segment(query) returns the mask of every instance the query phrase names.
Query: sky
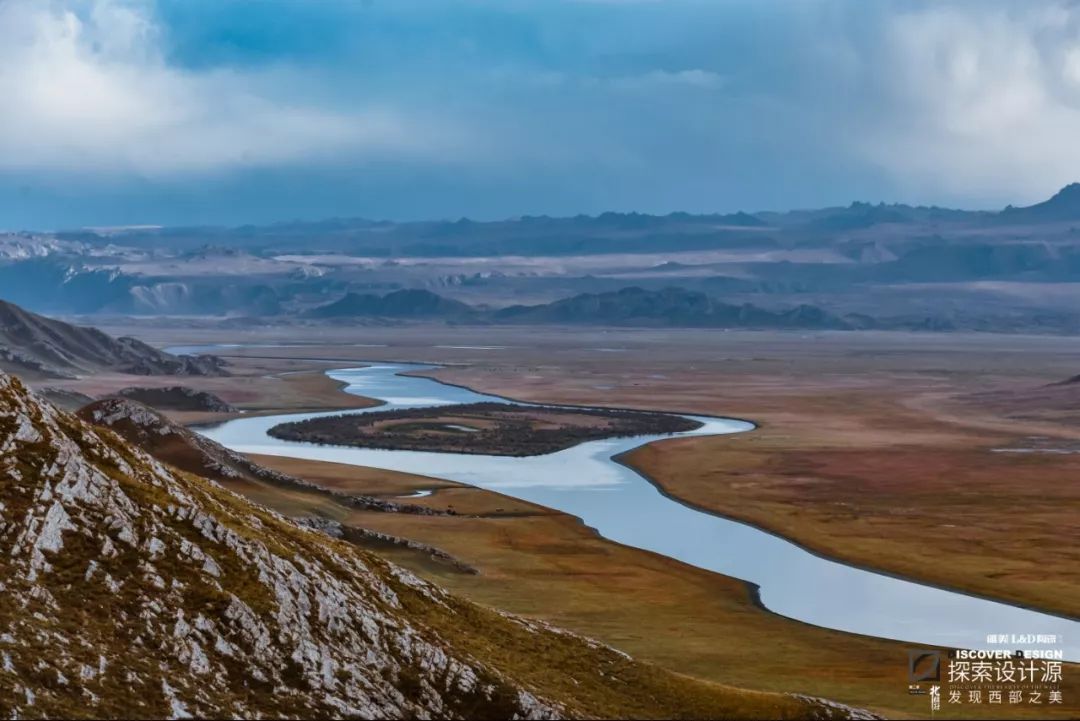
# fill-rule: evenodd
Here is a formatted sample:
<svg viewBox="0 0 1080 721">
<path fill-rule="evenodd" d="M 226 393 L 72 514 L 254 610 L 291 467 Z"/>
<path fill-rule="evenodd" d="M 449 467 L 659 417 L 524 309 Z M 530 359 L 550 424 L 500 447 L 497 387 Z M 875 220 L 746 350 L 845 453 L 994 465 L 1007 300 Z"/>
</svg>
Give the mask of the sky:
<svg viewBox="0 0 1080 721">
<path fill-rule="evenodd" d="M 980 208 L 1037 202 L 1080 175 L 1080 6 L 1073 2 L 966 0 L 300 0 L 0 0 L 0 228 L 56 229 L 85 226 L 237 224 L 340 217 L 391 219 L 494 218 L 626 211 L 659 213 L 778 210 L 879 201 Z"/>
</svg>

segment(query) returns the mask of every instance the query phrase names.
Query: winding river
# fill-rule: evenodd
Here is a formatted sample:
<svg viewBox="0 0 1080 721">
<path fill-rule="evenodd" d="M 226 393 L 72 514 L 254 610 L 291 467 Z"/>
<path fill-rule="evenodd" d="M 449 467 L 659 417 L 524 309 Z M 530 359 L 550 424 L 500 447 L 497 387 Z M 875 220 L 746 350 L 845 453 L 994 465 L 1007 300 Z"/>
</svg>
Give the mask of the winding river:
<svg viewBox="0 0 1080 721">
<path fill-rule="evenodd" d="M 322 446 L 271 438 L 266 431 L 278 423 L 340 413 L 336 411 L 236 419 L 199 432 L 237 451 L 304 458 L 389 469 L 453 480 L 489 489 L 575 515 L 610 540 L 662 554 L 694 566 L 748 581 L 758 586 L 761 604 L 775 613 L 822 627 L 915 643 L 965 648 L 986 648 L 986 634 L 1054 634 L 1059 641 L 1048 648 L 1063 649 L 1066 660 L 1080 660 L 1080 622 L 889 576 L 818 556 L 789 541 L 743 523 L 695 510 L 660 493 L 647 479 L 612 458 L 664 435 L 587 442 L 553 454 L 520 458 Z M 330 371 L 330 376 L 347 384 L 346 392 L 383 400 L 386 405 L 354 412 L 478 402 L 513 402 L 429 379 L 399 374 L 433 368 L 429 365 L 377 364 L 368 367 Z M 680 436 L 740 433 L 752 430 L 754 425 L 738 420 L 692 416 L 705 425 Z M 206 348 L 176 348 L 174 352 L 205 352 Z M 1013 647 L 1041 648 L 1035 643 Z"/>
</svg>

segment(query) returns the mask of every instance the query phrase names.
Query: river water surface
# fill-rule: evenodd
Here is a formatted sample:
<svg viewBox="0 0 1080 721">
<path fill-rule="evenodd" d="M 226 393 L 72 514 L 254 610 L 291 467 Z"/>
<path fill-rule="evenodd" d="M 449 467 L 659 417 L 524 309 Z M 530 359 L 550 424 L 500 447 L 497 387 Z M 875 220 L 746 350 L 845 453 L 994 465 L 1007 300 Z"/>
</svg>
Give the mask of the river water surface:
<svg viewBox="0 0 1080 721">
<path fill-rule="evenodd" d="M 667 436 L 649 436 L 588 442 L 560 452 L 533 457 L 505 457 L 323 446 L 271 438 L 266 430 L 279 423 L 342 413 L 336 411 L 236 419 L 199 432 L 236 451 L 303 458 L 389 469 L 453 480 L 489 489 L 575 515 L 613 541 L 659 553 L 695 566 L 757 584 L 762 604 L 775 613 L 828 628 L 917 643 L 966 648 L 986 648 L 987 634 L 1054 634 L 1059 642 L 1046 648 L 1063 649 L 1068 660 L 1080 660 L 1080 622 L 904 580 L 825 559 L 779 537 L 751 526 L 690 508 L 659 493 L 649 481 L 611 457 Z M 377 364 L 369 367 L 331 371 L 328 375 L 347 384 L 347 392 L 384 401 L 385 405 L 355 412 L 479 402 L 513 402 L 425 378 L 402 376 L 402 372 L 431 369 L 429 365 Z M 738 420 L 692 416 L 704 424 L 701 428 L 678 436 L 727 434 L 751 431 L 754 425 Z M 176 348 L 172 352 L 205 352 L 207 348 Z M 950 559 L 943 556 L 939 563 L 948 566 Z M 1015 647 L 1036 648 L 1034 643 Z"/>
</svg>

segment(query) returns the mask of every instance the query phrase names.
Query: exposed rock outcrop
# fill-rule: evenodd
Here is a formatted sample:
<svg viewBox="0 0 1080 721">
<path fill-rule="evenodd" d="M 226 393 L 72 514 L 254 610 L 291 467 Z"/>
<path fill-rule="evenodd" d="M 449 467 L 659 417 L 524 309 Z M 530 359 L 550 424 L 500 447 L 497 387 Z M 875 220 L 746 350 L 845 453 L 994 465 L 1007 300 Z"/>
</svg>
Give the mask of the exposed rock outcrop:
<svg viewBox="0 0 1080 721">
<path fill-rule="evenodd" d="M 204 391 L 199 391 L 186 386 L 170 386 L 166 387 L 131 387 L 120 390 L 114 395 L 136 401 L 160 410 L 199 411 L 223 413 L 235 413 L 237 409 L 214 394 Z"/>
</svg>

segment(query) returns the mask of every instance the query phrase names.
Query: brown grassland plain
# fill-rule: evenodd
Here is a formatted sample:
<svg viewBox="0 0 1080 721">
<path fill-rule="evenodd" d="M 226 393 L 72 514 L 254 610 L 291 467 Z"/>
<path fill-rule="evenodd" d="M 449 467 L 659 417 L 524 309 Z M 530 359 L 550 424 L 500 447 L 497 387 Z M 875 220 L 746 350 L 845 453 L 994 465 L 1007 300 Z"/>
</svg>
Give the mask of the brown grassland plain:
<svg viewBox="0 0 1080 721">
<path fill-rule="evenodd" d="M 437 377 L 508 395 L 568 402 L 614 402 L 582 386 L 611 386 L 618 404 L 651 408 L 659 406 L 746 418 L 760 424 L 754 432 L 730 436 L 678 439 L 641 447 L 624 458 L 669 494 L 693 505 L 765 527 L 825 555 L 949 587 L 1072 616 L 1080 615 L 1080 452 L 1080 404 L 1050 420 L 966 401 L 992 387 L 1040 390 L 1077 366 L 1047 364 L 1038 352 L 1006 347 L 991 350 L 922 352 L 884 349 L 880 354 L 829 355 L 774 374 L 716 365 L 652 372 L 645 381 L 630 380 L 614 366 L 589 373 L 540 370 L 514 380 L 497 369 L 457 368 L 438 371 Z M 814 367 L 832 361 L 826 373 Z"/>
<path fill-rule="evenodd" d="M 1079 436 L 1069 421 L 1010 417 L 1007 407 L 989 409 L 959 401 L 972 393 L 1040 387 L 1077 373 L 1078 339 L 833 333 L 785 334 L 619 331 L 586 337 L 575 333 L 415 328 L 355 330 L 366 340 L 386 342 L 381 348 L 315 347 L 287 354 L 362 360 L 419 360 L 453 364 L 429 373 L 442 380 L 528 400 L 700 412 L 751 418 L 762 426 L 755 432 L 726 437 L 667 441 L 638 451 L 628 459 L 669 493 L 701 507 L 759 524 L 831 556 L 941 584 L 1074 615 L 1080 593 L 1077 527 L 1078 454 L 995 452 L 1032 443 L 1070 443 Z M 467 575 L 406 550 L 385 552 L 460 593 L 486 604 L 538 617 L 593 636 L 646 660 L 699 677 L 757 689 L 807 692 L 876 709 L 891 716 L 927 716 L 926 698 L 906 696 L 906 645 L 819 629 L 763 612 L 743 583 L 604 540 L 570 517 L 474 489 L 445 487 L 420 503 L 449 504 L 468 516 L 420 517 L 350 511 L 339 520 L 429 543 L 480 569 L 480 575 Z M 940 717 L 1071 717 L 1077 715 L 1078 682 L 1067 672 L 1063 707 L 943 707 Z M 281 468 L 313 480 L 371 493 L 389 474 L 302 462 L 302 467 Z M 440 485 L 406 476 L 400 491 Z M 507 347 L 479 349 L 440 347 L 497 344 Z M 252 358 L 251 364 L 283 362 Z"/>
</svg>

